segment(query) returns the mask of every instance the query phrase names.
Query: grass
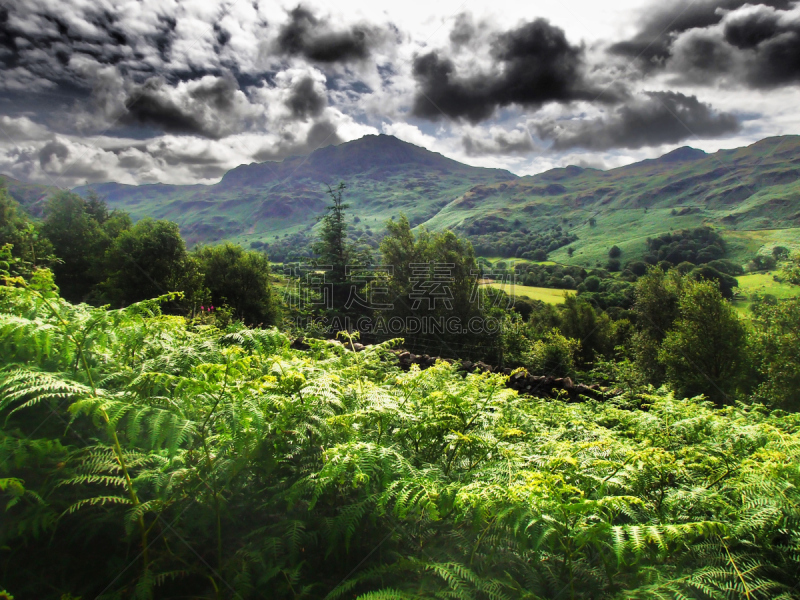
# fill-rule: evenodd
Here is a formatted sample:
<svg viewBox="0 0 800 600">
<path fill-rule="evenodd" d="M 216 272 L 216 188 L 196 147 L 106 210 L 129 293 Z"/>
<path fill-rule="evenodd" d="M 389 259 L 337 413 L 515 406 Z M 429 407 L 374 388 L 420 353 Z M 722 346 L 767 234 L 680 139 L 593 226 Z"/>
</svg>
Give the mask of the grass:
<svg viewBox="0 0 800 600">
<path fill-rule="evenodd" d="M 518 298 L 526 298 L 532 300 L 539 300 L 546 303 L 555 305 L 564 303 L 565 293 L 575 293 L 574 290 L 536 287 L 503 283 L 490 283 L 489 285 L 504 291 L 513 297 Z"/>
<path fill-rule="evenodd" d="M 754 273 L 737 277 L 739 283 L 739 287 L 734 301 L 734 305 L 741 314 L 749 314 L 752 303 L 756 295 L 764 295 L 769 294 L 779 299 L 785 299 L 800 296 L 800 286 L 775 281 L 774 275 L 779 272 L 768 271 L 770 272 Z"/>
</svg>

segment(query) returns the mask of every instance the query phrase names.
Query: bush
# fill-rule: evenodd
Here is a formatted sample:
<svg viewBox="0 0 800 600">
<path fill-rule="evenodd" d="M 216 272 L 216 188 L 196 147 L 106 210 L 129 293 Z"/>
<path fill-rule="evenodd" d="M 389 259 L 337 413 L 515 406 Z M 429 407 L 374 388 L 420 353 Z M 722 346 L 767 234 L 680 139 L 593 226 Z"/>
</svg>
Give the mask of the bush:
<svg viewBox="0 0 800 600">
<path fill-rule="evenodd" d="M 596 275 L 592 275 L 583 280 L 583 285 L 585 285 L 587 290 L 591 292 L 595 292 L 600 289 L 600 278 Z"/>
<path fill-rule="evenodd" d="M 228 305 L 232 310 L 234 317 L 251 326 L 262 325 L 277 325 L 280 321 L 279 301 L 274 295 L 270 281 L 270 265 L 268 257 L 261 252 L 247 251 L 230 242 L 223 245 L 198 248 L 193 254 L 201 269 L 203 285 L 210 293 L 210 302 L 217 306 Z"/>
<path fill-rule="evenodd" d="M 747 263 L 747 270 L 751 272 L 770 270 L 774 269 L 777 265 L 777 261 L 773 256 L 765 255 L 756 255 Z"/>
</svg>

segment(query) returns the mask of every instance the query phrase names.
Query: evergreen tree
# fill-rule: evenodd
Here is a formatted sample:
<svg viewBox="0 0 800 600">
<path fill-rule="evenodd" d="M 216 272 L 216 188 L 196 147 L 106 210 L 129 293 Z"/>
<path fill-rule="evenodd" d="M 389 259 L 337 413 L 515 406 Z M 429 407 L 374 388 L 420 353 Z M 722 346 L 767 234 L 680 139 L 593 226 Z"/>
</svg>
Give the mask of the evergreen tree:
<svg viewBox="0 0 800 600">
<path fill-rule="evenodd" d="M 350 265 L 354 254 L 353 248 L 347 239 L 346 211 L 349 207 L 342 198 L 346 185 L 342 182 L 334 189 L 328 187 L 327 191 L 333 203 L 327 207 L 326 212 L 320 219 L 322 225 L 319 235 L 319 240 L 314 244 L 313 249 L 317 257 L 318 264 L 332 268 L 327 279 L 335 284 L 343 284 L 346 280 L 346 266 Z"/>
</svg>

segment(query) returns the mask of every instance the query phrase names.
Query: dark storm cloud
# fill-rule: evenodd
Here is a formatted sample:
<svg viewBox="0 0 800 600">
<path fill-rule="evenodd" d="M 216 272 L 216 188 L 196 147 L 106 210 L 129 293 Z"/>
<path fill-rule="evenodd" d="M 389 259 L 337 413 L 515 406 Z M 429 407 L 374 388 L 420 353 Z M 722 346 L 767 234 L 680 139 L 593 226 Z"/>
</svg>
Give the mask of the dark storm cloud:
<svg viewBox="0 0 800 600">
<path fill-rule="evenodd" d="M 560 150 L 577 147 L 595 150 L 606 150 L 614 148 L 627 148 L 632 149 L 680 142 L 691 137 L 706 138 L 717 137 L 734 133 L 740 128 L 737 118 L 729 113 L 717 113 L 707 104 L 701 102 L 694 96 L 688 96 L 675 92 L 645 92 L 642 97 L 635 98 L 614 110 L 608 118 L 579 121 L 570 121 L 540 124 L 536 126 L 537 133 L 543 139 L 553 140 L 553 149 Z"/>
<path fill-rule="evenodd" d="M 753 87 L 772 87 L 800 82 L 800 19 L 796 14 L 794 20 L 783 20 L 780 12 L 767 9 L 761 9 L 756 12 L 748 12 L 740 17 L 736 16 L 726 23 L 724 29 L 725 42 L 741 50 L 750 51 L 750 60 L 746 64 L 744 76 Z"/>
<path fill-rule="evenodd" d="M 154 78 L 135 88 L 125 102 L 125 106 L 128 112 L 120 120 L 124 123 L 134 123 L 147 126 L 151 126 L 169 133 L 196 133 L 205 131 L 204 125 L 197 115 L 192 114 L 179 105 L 169 92 L 164 80 L 160 78 Z"/>
<path fill-rule="evenodd" d="M 180 88 L 170 87 L 161 77 L 154 77 L 132 88 L 125 102 L 126 111 L 119 121 L 124 124 L 136 124 L 151 127 L 168 133 L 188 134 L 217 139 L 243 128 L 249 106 L 240 93 L 236 81 L 232 76 L 220 77 L 208 76 L 200 80 L 191 82 Z"/>
<path fill-rule="evenodd" d="M 283 25 L 278 35 L 277 46 L 280 53 L 295 56 L 302 56 L 312 61 L 323 63 L 344 62 L 367 59 L 371 50 L 378 40 L 377 28 L 365 25 L 354 25 L 342 31 L 334 31 L 330 23 L 317 17 L 309 10 L 302 6 L 298 6 L 289 13 L 289 22 Z"/>
<path fill-rule="evenodd" d="M 50 162 L 54 157 L 63 161 L 69 157 L 69 148 L 64 144 L 56 140 L 51 140 L 40 149 L 38 155 L 39 162 L 42 168 L 46 168 Z"/>
<path fill-rule="evenodd" d="M 534 151 L 538 149 L 526 131 L 515 131 L 511 132 L 500 132 L 486 139 L 469 134 L 462 136 L 462 145 L 467 155 L 472 156 L 524 154 Z"/>
<path fill-rule="evenodd" d="M 537 108 L 548 102 L 568 102 L 578 100 L 610 100 L 614 95 L 595 88 L 585 77 L 583 59 L 583 48 L 569 43 L 563 30 L 542 19 L 537 19 L 513 30 L 495 35 L 491 45 L 491 57 L 496 65 L 488 72 L 459 77 L 453 60 L 435 51 L 416 57 L 413 66 L 413 74 L 419 86 L 412 110 L 414 115 L 434 120 L 444 116 L 456 119 L 465 119 L 473 123 L 489 118 L 499 108 L 514 105 Z"/>
<path fill-rule="evenodd" d="M 677 35 L 690 30 L 706 28 L 718 24 L 722 21 L 725 11 L 735 10 L 747 4 L 760 4 L 778 9 L 788 9 L 792 4 L 792 0 L 765 0 L 753 2 L 753 0 L 704 0 L 700 1 L 682 0 L 678 2 L 664 3 L 659 2 L 647 11 L 649 16 L 644 19 L 644 23 L 639 32 L 632 38 L 612 45 L 610 50 L 614 53 L 636 59 L 643 68 L 649 69 L 662 65 L 671 54 L 672 44 Z"/>
<path fill-rule="evenodd" d="M 287 101 L 287 105 L 290 109 L 294 117 L 303 119 L 313 116 L 319 116 L 327 105 L 327 100 L 324 94 L 319 91 L 315 85 L 314 80 L 310 77 L 305 77 L 294 85 Z"/>
<path fill-rule="evenodd" d="M 697 29 L 687 32 L 676 38 L 671 49 L 672 54 L 664 68 L 675 75 L 677 81 L 709 85 L 722 81 L 731 86 L 744 86 L 763 89 L 800 83 L 800 13 L 796 11 L 781 11 L 763 5 L 749 7 L 727 14 L 722 22 L 713 28 Z"/>
<path fill-rule="evenodd" d="M 289 156 L 306 155 L 321 147 L 340 144 L 345 140 L 339 135 L 335 124 L 327 120 L 323 120 L 314 124 L 302 138 L 290 133 L 285 134 L 280 142 L 263 149 L 253 155 L 254 160 L 259 161 L 280 160 Z"/>
</svg>

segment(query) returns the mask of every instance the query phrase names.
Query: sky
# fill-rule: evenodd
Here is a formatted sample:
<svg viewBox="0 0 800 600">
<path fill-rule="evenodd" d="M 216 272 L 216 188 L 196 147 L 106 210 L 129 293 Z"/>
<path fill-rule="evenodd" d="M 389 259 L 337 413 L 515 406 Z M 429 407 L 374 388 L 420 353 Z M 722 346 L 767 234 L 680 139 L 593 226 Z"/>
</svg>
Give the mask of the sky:
<svg viewBox="0 0 800 600">
<path fill-rule="evenodd" d="M 280 159 L 381 132 L 472 165 L 504 168 L 523 176 L 570 164 L 607 169 L 659 155 L 686 144 L 709 151 L 743 146 L 772 135 L 800 134 L 800 3 L 788 0 L 657 1 L 647 0 L 438 1 L 359 1 L 280 3 L 255 0 L 0 0 L 0 171 L 17 179 L 67 188 L 94 182 L 212 184 L 238 164 Z"/>
</svg>

